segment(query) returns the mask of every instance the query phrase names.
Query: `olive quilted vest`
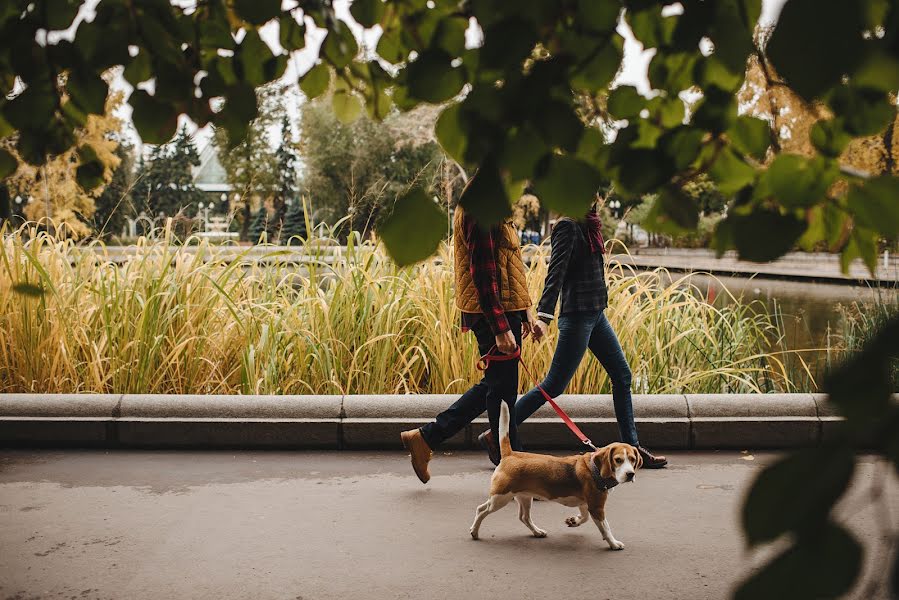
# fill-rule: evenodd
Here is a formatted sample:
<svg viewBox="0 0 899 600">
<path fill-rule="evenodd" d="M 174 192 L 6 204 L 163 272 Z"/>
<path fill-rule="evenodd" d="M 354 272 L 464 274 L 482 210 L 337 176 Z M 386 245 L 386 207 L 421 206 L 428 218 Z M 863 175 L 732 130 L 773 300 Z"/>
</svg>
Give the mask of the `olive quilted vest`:
<svg viewBox="0 0 899 600">
<path fill-rule="evenodd" d="M 496 240 L 496 257 L 500 298 L 503 307 L 506 312 L 528 309 L 532 303 L 528 291 L 525 268 L 522 258 L 518 236 L 510 220 L 499 226 L 500 234 Z M 456 304 L 459 310 L 468 313 L 482 313 L 478 299 L 478 295 L 470 271 L 470 263 L 463 225 L 463 211 L 461 207 L 455 209 L 453 235 L 454 244 L 455 292 Z"/>
</svg>

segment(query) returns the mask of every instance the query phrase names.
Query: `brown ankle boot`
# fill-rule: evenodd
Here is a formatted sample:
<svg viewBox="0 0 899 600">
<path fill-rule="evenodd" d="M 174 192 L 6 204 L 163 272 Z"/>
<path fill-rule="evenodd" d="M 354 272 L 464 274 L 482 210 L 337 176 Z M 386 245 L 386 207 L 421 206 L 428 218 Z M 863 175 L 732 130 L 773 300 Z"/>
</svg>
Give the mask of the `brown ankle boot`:
<svg viewBox="0 0 899 600">
<path fill-rule="evenodd" d="M 423 437 L 419 429 L 412 430 L 401 432 L 401 439 L 404 446 L 410 453 L 412 465 L 415 472 L 422 483 L 427 483 L 430 478 L 428 464 L 432 456 L 432 451 Z"/>
<path fill-rule="evenodd" d="M 668 463 L 668 462 L 665 456 L 656 456 L 641 446 L 637 446 L 637 449 L 643 460 L 643 468 L 654 469 L 664 468 Z"/>
</svg>

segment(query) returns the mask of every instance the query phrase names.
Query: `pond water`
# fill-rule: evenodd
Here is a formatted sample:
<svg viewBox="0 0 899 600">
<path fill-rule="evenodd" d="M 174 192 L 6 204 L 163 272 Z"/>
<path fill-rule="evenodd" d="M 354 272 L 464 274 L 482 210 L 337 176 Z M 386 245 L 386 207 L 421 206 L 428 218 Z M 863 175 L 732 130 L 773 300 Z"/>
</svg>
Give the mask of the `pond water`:
<svg viewBox="0 0 899 600">
<path fill-rule="evenodd" d="M 792 349 L 823 349 L 834 344 L 833 336 L 839 335 L 845 322 L 847 310 L 870 311 L 879 306 L 888 305 L 896 306 L 899 301 L 899 288 L 876 288 L 854 285 L 788 281 L 772 279 L 729 277 L 714 277 L 702 274 L 689 275 L 689 281 L 698 287 L 706 297 L 718 302 L 730 302 L 728 295 L 721 292 L 724 287 L 737 299 L 743 302 L 759 301 L 759 305 L 770 314 L 780 313 L 783 323 L 786 347 Z M 673 273 L 672 278 L 678 279 L 678 275 Z"/>
</svg>

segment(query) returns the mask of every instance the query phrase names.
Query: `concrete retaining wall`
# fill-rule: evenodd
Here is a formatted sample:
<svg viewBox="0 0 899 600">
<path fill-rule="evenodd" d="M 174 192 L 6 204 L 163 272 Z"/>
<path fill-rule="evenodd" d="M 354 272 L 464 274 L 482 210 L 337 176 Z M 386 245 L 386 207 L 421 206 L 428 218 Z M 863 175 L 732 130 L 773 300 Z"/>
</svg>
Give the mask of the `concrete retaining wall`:
<svg viewBox="0 0 899 600">
<path fill-rule="evenodd" d="M 246 396 L 89 395 L 42 394 L 0 394 L 0 446 L 15 446 L 276 448 L 347 449 L 400 449 L 399 431 L 423 425 L 458 398 L 450 395 Z M 642 444 L 660 449 L 783 448 L 814 445 L 833 436 L 841 419 L 821 394 L 715 394 L 711 395 L 634 395 L 635 416 Z M 557 401 L 597 445 L 617 440 L 617 426 L 611 396 L 567 395 Z M 580 445 L 547 404 L 521 427 L 522 440 L 532 449 L 575 448 Z M 475 448 L 477 435 L 487 427 L 486 414 L 448 441 L 445 448 Z"/>
</svg>

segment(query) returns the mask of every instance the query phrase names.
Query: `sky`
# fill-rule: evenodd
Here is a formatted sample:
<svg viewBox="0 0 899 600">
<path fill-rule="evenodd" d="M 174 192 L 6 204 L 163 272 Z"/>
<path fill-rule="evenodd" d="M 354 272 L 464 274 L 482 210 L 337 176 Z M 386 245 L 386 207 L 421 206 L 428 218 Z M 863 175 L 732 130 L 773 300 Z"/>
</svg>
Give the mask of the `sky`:
<svg viewBox="0 0 899 600">
<path fill-rule="evenodd" d="M 613 85 L 634 85 L 642 95 L 649 95 L 651 91 L 647 75 L 648 67 L 655 52 L 652 48 L 647 51 L 634 37 L 626 23 L 622 19 L 617 29 L 625 40 L 623 66 Z M 306 48 L 292 53 L 283 80 L 295 82 L 298 77 L 310 69 L 316 59 L 326 31 L 316 27 L 307 19 Z M 337 16 L 349 23 L 361 45 L 370 48 L 374 48 L 381 33 L 379 26 L 366 30 L 354 22 L 349 12 L 350 0 L 335 0 L 334 5 Z M 65 32 L 50 33 L 49 41 L 60 38 L 71 38 L 80 20 L 92 20 L 98 0 L 87 0 L 72 27 Z M 786 0 L 762 0 L 761 23 L 771 23 L 775 21 Z M 260 29 L 260 35 L 275 53 L 284 52 L 278 41 L 278 27 L 274 21 Z M 209 128 L 197 130 L 196 126 L 183 116 L 182 121 L 194 132 L 195 140 L 201 151 L 211 138 Z M 131 108 L 125 103 L 118 114 L 128 125 L 128 134 L 135 146 L 140 146 L 140 140 L 131 124 Z M 473 24 L 467 33 L 467 45 L 474 47 L 480 43 L 480 33 Z M 118 74 L 112 83 L 112 87 L 124 91 L 128 96 L 133 88 Z M 193 2 L 186 0 L 172 0 L 174 5 L 191 6 Z M 667 9 L 670 14 L 677 14 L 680 5 L 674 4 Z M 282 0 L 285 9 L 294 4 L 288 0 Z M 271 142 L 276 145 L 278 139 Z"/>
</svg>

